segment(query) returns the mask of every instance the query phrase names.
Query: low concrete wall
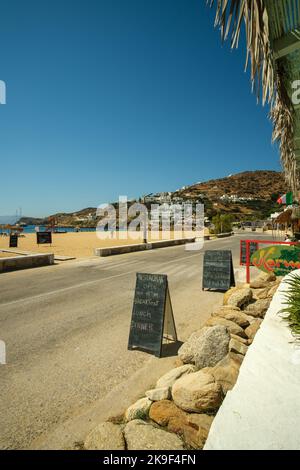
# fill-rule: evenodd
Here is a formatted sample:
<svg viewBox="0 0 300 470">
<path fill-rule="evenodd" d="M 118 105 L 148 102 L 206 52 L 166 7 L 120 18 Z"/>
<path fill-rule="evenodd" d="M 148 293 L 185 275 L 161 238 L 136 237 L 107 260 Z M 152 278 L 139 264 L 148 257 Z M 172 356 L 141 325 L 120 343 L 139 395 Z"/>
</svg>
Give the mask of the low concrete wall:
<svg viewBox="0 0 300 470">
<path fill-rule="evenodd" d="M 14 257 L 0 258 L 0 273 L 3 272 L 16 270 L 20 269 L 24 269 L 42 266 L 54 264 L 54 254 L 36 254 L 32 255 L 18 256 Z"/>
<path fill-rule="evenodd" d="M 154 249 L 173 246 L 181 245 L 189 243 L 194 243 L 196 238 L 190 238 L 186 239 L 165 240 L 143 244 L 134 244 L 130 245 L 116 246 L 104 248 L 95 248 L 94 252 L 96 256 L 101 256 L 101 257 L 134 252 Z"/>
<path fill-rule="evenodd" d="M 96 256 L 109 256 L 113 255 L 129 253 L 139 251 L 143 251 L 151 248 L 150 247 L 149 244 L 134 244 L 130 245 L 116 246 L 104 248 L 95 248 L 94 252 Z"/>
<path fill-rule="evenodd" d="M 161 248 L 165 247 L 181 245 L 195 242 L 195 238 L 190 238 L 186 239 L 182 239 L 168 240 L 164 240 L 150 243 L 151 247 L 151 249 Z"/>
<path fill-rule="evenodd" d="M 288 286 L 282 282 L 273 298 L 264 320 L 254 339 L 253 343 L 250 347 L 241 366 L 237 382 L 233 389 L 227 395 L 214 420 L 204 450 L 300 450 L 300 408 L 298 404 L 300 393 L 300 347 L 295 341 L 288 326 L 279 313 L 284 306 L 284 295 Z M 300 276 L 300 269 L 293 272 Z"/>
<path fill-rule="evenodd" d="M 217 234 L 216 237 L 219 238 L 223 238 L 228 237 L 233 235 L 233 232 L 228 232 L 230 233 L 225 233 Z"/>
</svg>

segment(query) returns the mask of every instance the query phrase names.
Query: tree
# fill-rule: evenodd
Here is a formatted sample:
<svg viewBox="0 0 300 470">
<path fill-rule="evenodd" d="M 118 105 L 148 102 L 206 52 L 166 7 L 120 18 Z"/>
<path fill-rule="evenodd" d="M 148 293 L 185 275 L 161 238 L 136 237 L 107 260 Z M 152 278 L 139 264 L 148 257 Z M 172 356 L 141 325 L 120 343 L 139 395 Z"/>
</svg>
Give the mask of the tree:
<svg viewBox="0 0 300 470">
<path fill-rule="evenodd" d="M 217 234 L 231 232 L 232 230 L 232 220 L 233 220 L 231 215 L 223 214 L 218 214 L 212 218 L 212 222 L 214 225 L 214 233 Z"/>
</svg>

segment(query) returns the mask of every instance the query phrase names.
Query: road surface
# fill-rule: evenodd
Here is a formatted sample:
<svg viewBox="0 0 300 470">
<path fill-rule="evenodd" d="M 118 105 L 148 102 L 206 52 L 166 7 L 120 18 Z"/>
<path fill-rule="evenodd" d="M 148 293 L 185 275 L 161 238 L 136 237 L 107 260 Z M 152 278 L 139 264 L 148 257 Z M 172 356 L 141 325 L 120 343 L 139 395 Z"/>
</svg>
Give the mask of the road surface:
<svg viewBox="0 0 300 470">
<path fill-rule="evenodd" d="M 172 247 L 106 258 L 95 258 L 40 268 L 0 274 L 0 339 L 5 341 L 7 350 L 7 365 L 0 365 L 0 448 L 72 448 L 76 440 L 80 441 L 91 428 L 100 420 L 118 412 L 143 394 L 144 390 L 154 385 L 157 378 L 174 364 L 176 351 L 169 352 L 168 357 L 158 359 L 144 352 L 127 350 L 127 345 L 135 283 L 136 272 L 164 273 L 168 275 L 174 314 L 179 340 L 183 341 L 208 318 L 213 308 L 222 302 L 222 294 L 201 291 L 202 264 L 204 251 L 187 251 L 182 247 Z M 247 238 L 247 234 L 205 243 L 205 249 L 231 249 L 233 253 L 234 267 L 239 269 L 239 239 Z"/>
</svg>

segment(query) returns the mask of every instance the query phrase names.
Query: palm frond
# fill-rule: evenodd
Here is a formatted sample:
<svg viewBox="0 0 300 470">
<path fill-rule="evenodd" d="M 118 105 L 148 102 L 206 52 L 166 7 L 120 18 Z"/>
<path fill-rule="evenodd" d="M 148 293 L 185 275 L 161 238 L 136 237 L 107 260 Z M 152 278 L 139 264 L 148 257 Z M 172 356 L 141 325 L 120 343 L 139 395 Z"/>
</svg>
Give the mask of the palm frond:
<svg viewBox="0 0 300 470">
<path fill-rule="evenodd" d="M 251 59 L 251 75 L 252 87 L 259 98 L 261 86 L 263 90 L 262 99 L 263 103 L 271 101 L 274 93 L 274 78 L 272 56 L 270 45 L 268 19 L 267 11 L 265 7 L 264 0 L 207 0 L 212 8 L 216 4 L 217 9 L 216 13 L 215 26 L 220 26 L 222 42 L 230 36 L 231 44 L 232 49 L 238 47 L 243 20 L 245 24 L 246 42 L 247 47 L 246 68 Z"/>
<path fill-rule="evenodd" d="M 250 62 L 252 89 L 257 94 L 257 99 L 261 98 L 263 105 L 267 102 L 271 104 L 270 116 L 273 123 L 273 141 L 279 141 L 281 160 L 286 180 L 290 188 L 296 196 L 299 190 L 299 173 L 293 148 L 294 126 L 294 110 L 284 84 L 284 71 L 275 62 L 270 42 L 269 19 L 265 0 L 206 0 L 211 7 L 216 6 L 215 26 L 220 26 L 222 42 L 230 37 L 232 48 L 237 47 L 242 27 L 242 21 L 244 19 L 247 51 L 245 69 Z"/>
<path fill-rule="evenodd" d="M 276 94 L 275 101 L 271 109 L 270 114 L 273 124 L 273 142 L 278 141 L 279 143 L 282 164 L 286 180 L 289 186 L 295 195 L 299 192 L 299 171 L 297 167 L 296 158 L 294 152 L 293 142 L 294 134 L 294 110 L 284 84 L 284 70 L 279 66 L 277 67 L 276 82 Z"/>
</svg>

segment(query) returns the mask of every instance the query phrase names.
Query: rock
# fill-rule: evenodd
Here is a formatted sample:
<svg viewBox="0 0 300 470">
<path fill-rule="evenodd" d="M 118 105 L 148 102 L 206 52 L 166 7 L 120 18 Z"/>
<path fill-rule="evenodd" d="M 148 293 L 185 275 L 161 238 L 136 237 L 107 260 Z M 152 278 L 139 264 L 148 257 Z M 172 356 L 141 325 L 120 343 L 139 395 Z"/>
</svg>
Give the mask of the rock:
<svg viewBox="0 0 300 470">
<path fill-rule="evenodd" d="M 269 287 L 261 289 L 254 289 L 253 292 L 253 299 L 266 299 L 268 296 Z"/>
<path fill-rule="evenodd" d="M 229 305 L 223 305 L 218 307 L 213 311 L 212 315 L 213 315 L 218 312 L 229 311 L 240 311 L 242 310 L 238 307 Z"/>
<path fill-rule="evenodd" d="M 257 278 L 250 283 L 250 287 L 256 289 L 262 288 L 269 287 L 270 283 L 276 281 L 276 275 L 272 272 L 269 273 L 261 272 Z"/>
<path fill-rule="evenodd" d="M 229 344 L 229 350 L 239 354 L 246 355 L 248 348 L 245 344 L 242 344 L 241 342 L 234 339 L 231 339 L 230 343 Z"/>
<path fill-rule="evenodd" d="M 175 418 L 176 419 L 181 419 L 185 420 L 186 413 L 182 410 L 176 406 L 174 402 L 169 400 L 164 400 L 153 403 L 150 409 L 149 416 L 151 420 L 162 426 L 167 426 L 170 420 Z"/>
<path fill-rule="evenodd" d="M 267 282 L 271 282 L 276 281 L 276 275 L 272 272 L 267 273 L 263 272 L 261 272 L 258 277 L 257 279 L 263 280 Z"/>
<path fill-rule="evenodd" d="M 248 345 L 248 339 L 242 338 L 239 336 L 232 334 L 231 333 L 231 338 L 241 342 L 242 344 L 247 345 Z"/>
<path fill-rule="evenodd" d="M 264 314 L 267 311 L 270 305 L 271 301 L 271 299 L 259 299 L 261 300 L 257 300 L 254 305 L 259 308 L 263 310 Z M 252 313 L 251 315 L 253 316 Z"/>
<path fill-rule="evenodd" d="M 213 421 L 214 417 L 214 416 L 209 415 L 202 413 L 204 414 L 199 414 L 191 413 L 193 414 L 188 413 L 187 416 L 187 424 L 198 429 L 200 428 L 204 428 L 208 432 Z"/>
<path fill-rule="evenodd" d="M 223 399 L 223 395 L 221 385 L 217 384 L 212 374 L 200 370 L 200 371 L 185 376 L 176 381 L 172 388 L 172 396 L 174 401 L 177 406 L 186 411 L 196 412 L 200 413 L 215 410 L 219 407 Z"/>
<path fill-rule="evenodd" d="M 94 429 L 89 433 L 84 443 L 84 448 L 87 450 L 125 450 L 125 443 L 122 431 L 120 426 L 109 422 L 105 422 L 100 424 Z"/>
<path fill-rule="evenodd" d="M 270 304 L 270 299 L 260 299 L 255 301 L 255 302 L 250 304 L 245 308 L 244 313 L 253 317 L 257 317 L 264 318 L 266 312 Z"/>
<path fill-rule="evenodd" d="M 203 428 L 201 428 L 197 430 L 190 426 L 185 426 L 183 430 L 183 438 L 186 444 L 189 448 L 196 449 L 203 449 L 204 446 L 208 436 L 208 431 L 207 431 Z"/>
<path fill-rule="evenodd" d="M 214 376 L 216 382 L 221 385 L 223 393 L 225 394 L 232 389 L 236 382 L 239 373 L 239 369 L 241 364 L 243 360 L 243 356 L 239 354 L 235 354 L 232 352 L 230 352 L 227 357 L 222 360 L 218 365 L 208 371 Z"/>
<path fill-rule="evenodd" d="M 249 288 L 241 288 L 231 294 L 229 298 L 228 297 L 227 305 L 230 305 L 242 308 L 244 306 L 248 304 L 252 299 L 253 294 L 251 289 Z"/>
<path fill-rule="evenodd" d="M 204 445 L 207 438 L 210 427 L 214 418 L 213 416 L 205 415 L 207 414 L 184 413 L 185 417 L 183 418 L 172 418 L 169 422 L 168 429 L 170 432 L 174 432 L 182 436 L 186 444 L 189 448 L 202 449 Z"/>
<path fill-rule="evenodd" d="M 221 359 L 227 355 L 228 351 L 228 347 L 230 339 L 230 335 L 226 327 L 219 324 L 211 327 L 205 327 L 190 336 L 187 342 L 182 345 L 178 352 L 180 359 L 184 362 L 193 362 L 198 369 L 216 365 Z"/>
<path fill-rule="evenodd" d="M 272 299 L 278 288 L 278 284 L 277 284 L 273 286 L 268 290 L 267 297 L 270 299 Z"/>
<path fill-rule="evenodd" d="M 257 317 L 254 317 L 248 314 L 247 313 L 247 317 L 250 324 L 257 320 Z"/>
<path fill-rule="evenodd" d="M 191 414 L 184 411 L 177 407 L 174 402 L 167 400 L 154 403 L 151 407 L 149 415 L 151 419 L 162 426 L 167 426 L 167 430 L 180 435 L 184 440 L 188 447 L 201 449 L 204 445 L 213 419 L 213 417 L 205 414 Z"/>
<path fill-rule="evenodd" d="M 238 325 L 243 328 L 245 328 L 249 325 L 249 321 L 246 315 L 241 311 L 226 309 L 227 310 L 222 310 L 214 312 L 211 316 L 216 316 L 224 318 L 228 320 L 232 321 Z"/>
<path fill-rule="evenodd" d="M 127 448 L 129 451 L 134 450 L 183 450 L 184 448 L 181 439 L 176 435 L 168 432 L 152 425 L 141 420 L 133 420 L 127 424 L 124 430 L 125 439 L 127 444 Z"/>
<path fill-rule="evenodd" d="M 185 427 L 187 426 L 187 420 L 185 416 L 183 417 L 174 417 L 170 418 L 167 428 L 169 432 L 172 432 L 180 435 L 183 436 Z M 188 413 L 184 413 L 187 415 L 188 415 Z"/>
<path fill-rule="evenodd" d="M 232 287 L 227 291 L 226 291 L 223 297 L 223 306 L 226 306 L 228 302 L 228 300 L 232 294 L 238 290 L 239 288 L 235 286 L 236 287 Z"/>
<path fill-rule="evenodd" d="M 222 325 L 226 327 L 229 330 L 230 334 L 234 334 L 238 336 L 245 337 L 246 337 L 244 330 L 239 326 L 235 323 L 231 321 L 221 317 L 210 317 L 205 324 L 205 326 L 209 326 Z"/>
<path fill-rule="evenodd" d="M 184 364 L 178 356 L 175 361 L 175 367 L 180 367 L 184 365 Z"/>
<path fill-rule="evenodd" d="M 251 324 L 250 325 L 250 326 L 246 328 L 245 332 L 247 335 L 249 339 L 253 340 L 258 330 L 259 329 L 262 322 L 262 320 L 261 319 L 257 319 L 256 321 Z"/>
<path fill-rule="evenodd" d="M 168 400 L 168 399 L 170 395 L 170 387 L 164 387 L 162 388 L 158 388 L 151 390 L 146 391 L 145 395 L 151 400 L 153 401 Z"/>
<path fill-rule="evenodd" d="M 181 377 L 188 374 L 192 373 L 196 371 L 196 367 L 195 366 L 190 364 L 187 364 L 180 367 L 175 368 L 170 371 L 164 375 L 158 380 L 156 384 L 156 388 L 162 388 L 167 387 L 171 388 L 175 382 L 177 380 Z"/>
<path fill-rule="evenodd" d="M 139 419 L 145 419 L 149 416 L 148 415 L 152 402 L 148 397 L 146 397 L 139 400 L 128 408 L 125 413 L 125 420 L 128 421 Z"/>
<path fill-rule="evenodd" d="M 265 288 L 268 287 L 269 283 L 268 282 L 261 279 L 254 279 L 250 284 L 250 288 L 257 289 Z"/>
<path fill-rule="evenodd" d="M 191 334 L 187 341 L 179 348 L 178 352 L 178 356 L 179 358 L 183 363 L 190 364 L 194 362 L 194 344 L 196 344 L 199 337 L 200 337 L 200 339 L 203 334 L 203 329 L 204 331 L 208 328 L 205 328 L 205 327 L 198 330 Z"/>
</svg>

